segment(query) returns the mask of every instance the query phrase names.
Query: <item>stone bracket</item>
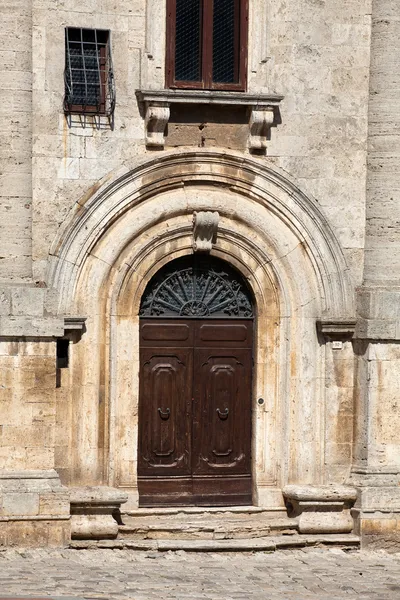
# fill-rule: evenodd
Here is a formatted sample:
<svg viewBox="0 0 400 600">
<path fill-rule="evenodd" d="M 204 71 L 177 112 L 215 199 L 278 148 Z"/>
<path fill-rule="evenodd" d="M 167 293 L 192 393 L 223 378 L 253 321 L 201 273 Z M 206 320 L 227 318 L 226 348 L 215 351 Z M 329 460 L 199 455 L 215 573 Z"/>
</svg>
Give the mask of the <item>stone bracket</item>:
<svg viewBox="0 0 400 600">
<path fill-rule="evenodd" d="M 219 222 L 219 212 L 202 211 L 193 213 L 193 248 L 194 252 L 211 252 L 213 245 L 216 241 L 218 224 Z"/>
<path fill-rule="evenodd" d="M 275 119 L 275 115 L 273 107 L 269 107 L 265 109 L 260 109 L 257 107 L 252 107 L 250 121 L 249 149 L 254 150 L 265 149 L 267 146 L 267 141 L 269 138 L 271 128 L 274 124 Z"/>
<path fill-rule="evenodd" d="M 83 331 L 85 327 L 86 317 L 65 317 L 64 320 L 64 328 L 65 332 L 76 331 Z"/>
<path fill-rule="evenodd" d="M 64 334 L 63 338 L 66 338 L 73 341 L 79 341 L 84 333 L 86 332 L 86 325 L 85 325 L 87 318 L 85 317 L 73 317 L 69 316 L 64 318 Z"/>
<path fill-rule="evenodd" d="M 145 129 L 146 145 L 155 148 L 163 148 L 165 143 L 165 134 L 170 116 L 170 104 L 191 104 L 196 107 L 201 104 L 210 105 L 245 106 L 250 110 L 249 127 L 249 138 L 248 145 L 250 150 L 265 150 L 270 134 L 270 129 L 280 123 L 279 105 L 284 96 L 272 95 L 259 95 L 236 92 L 185 90 L 165 90 L 149 91 L 137 90 L 136 94 L 140 106 L 145 109 Z"/>
<path fill-rule="evenodd" d="M 163 148 L 165 143 L 165 134 L 170 115 L 169 103 L 164 104 L 158 105 L 147 104 L 145 119 L 146 141 L 146 146 Z"/>
<path fill-rule="evenodd" d="M 321 319 L 317 321 L 317 328 L 320 334 L 327 340 L 342 340 L 351 339 L 354 335 L 356 327 L 356 319 Z"/>
</svg>

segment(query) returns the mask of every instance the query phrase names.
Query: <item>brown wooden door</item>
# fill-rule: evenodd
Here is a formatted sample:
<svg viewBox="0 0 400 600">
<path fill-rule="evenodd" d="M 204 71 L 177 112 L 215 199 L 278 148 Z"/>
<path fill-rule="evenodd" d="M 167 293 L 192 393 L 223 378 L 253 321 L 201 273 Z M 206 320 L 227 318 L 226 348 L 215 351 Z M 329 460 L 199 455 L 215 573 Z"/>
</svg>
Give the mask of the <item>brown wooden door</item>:
<svg viewBox="0 0 400 600">
<path fill-rule="evenodd" d="M 249 320 L 158 320 L 142 319 L 141 324 L 139 434 L 138 471 L 139 500 L 141 506 L 174 505 L 235 505 L 251 504 L 251 401 L 252 337 L 253 323 Z"/>
</svg>

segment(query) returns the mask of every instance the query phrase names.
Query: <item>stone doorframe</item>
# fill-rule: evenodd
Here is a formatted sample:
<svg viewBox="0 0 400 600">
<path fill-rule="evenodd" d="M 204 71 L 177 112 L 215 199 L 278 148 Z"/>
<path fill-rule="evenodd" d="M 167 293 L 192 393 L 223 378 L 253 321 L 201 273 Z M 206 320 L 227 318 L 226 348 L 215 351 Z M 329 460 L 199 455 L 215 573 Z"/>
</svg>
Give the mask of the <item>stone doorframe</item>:
<svg viewBox="0 0 400 600">
<path fill-rule="evenodd" d="M 169 152 L 142 162 L 109 180 L 90 197 L 78 203 L 53 246 L 47 285 L 59 289 L 59 314 L 87 316 L 86 333 L 71 349 L 70 396 L 71 463 L 69 467 L 69 481 L 75 485 L 104 483 L 125 489 L 130 495 L 129 507 L 137 502 L 136 475 L 138 384 L 138 315 L 141 296 L 151 277 L 169 261 L 192 252 L 192 223 L 194 211 L 211 210 L 220 213 L 218 237 L 212 253 L 235 267 L 247 280 L 255 296 L 257 309 L 253 410 L 253 475 L 255 504 L 273 507 L 282 506 L 281 488 L 288 482 L 324 483 L 325 448 L 328 442 L 325 420 L 325 347 L 318 338 L 315 321 L 324 317 L 334 320 L 352 317 L 352 290 L 343 253 L 331 229 L 314 200 L 307 197 L 284 175 L 266 161 L 224 151 L 201 149 L 194 151 Z"/>
</svg>

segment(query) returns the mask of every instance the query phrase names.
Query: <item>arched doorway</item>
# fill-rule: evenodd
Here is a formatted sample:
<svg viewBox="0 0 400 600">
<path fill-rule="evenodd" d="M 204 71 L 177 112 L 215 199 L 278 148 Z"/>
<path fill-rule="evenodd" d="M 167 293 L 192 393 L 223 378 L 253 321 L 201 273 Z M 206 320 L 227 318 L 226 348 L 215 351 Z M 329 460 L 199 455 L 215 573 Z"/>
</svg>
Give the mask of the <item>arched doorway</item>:
<svg viewBox="0 0 400 600">
<path fill-rule="evenodd" d="M 174 505 L 246 505 L 252 503 L 251 458 L 251 414 L 254 312 L 251 294 L 241 275 L 223 261 L 210 257 L 192 255 L 171 261 L 152 278 L 143 294 L 140 311 L 140 366 L 138 476 L 139 502 L 141 506 Z"/>
</svg>

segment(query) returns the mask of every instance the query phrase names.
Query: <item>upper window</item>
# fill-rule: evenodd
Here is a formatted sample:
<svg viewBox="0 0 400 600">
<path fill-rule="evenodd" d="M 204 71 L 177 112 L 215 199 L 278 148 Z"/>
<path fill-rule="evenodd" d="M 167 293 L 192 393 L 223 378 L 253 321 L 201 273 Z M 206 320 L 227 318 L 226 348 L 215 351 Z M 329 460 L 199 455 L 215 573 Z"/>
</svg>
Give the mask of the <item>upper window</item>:
<svg viewBox="0 0 400 600">
<path fill-rule="evenodd" d="M 70 113 L 102 115 L 109 115 L 113 112 L 115 101 L 114 86 L 109 36 L 109 31 L 75 28 L 66 28 L 65 33 L 66 56 L 65 73 L 65 89 L 64 108 L 66 113 Z"/>
<path fill-rule="evenodd" d="M 237 90 L 245 91 L 246 85 L 248 14 L 248 0 L 167 0 L 167 62 L 166 67 L 168 87 L 195 89 Z"/>
</svg>

